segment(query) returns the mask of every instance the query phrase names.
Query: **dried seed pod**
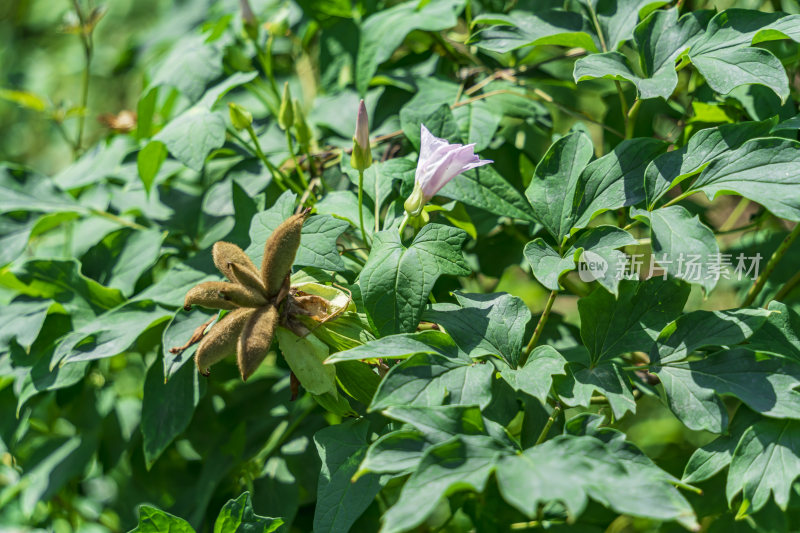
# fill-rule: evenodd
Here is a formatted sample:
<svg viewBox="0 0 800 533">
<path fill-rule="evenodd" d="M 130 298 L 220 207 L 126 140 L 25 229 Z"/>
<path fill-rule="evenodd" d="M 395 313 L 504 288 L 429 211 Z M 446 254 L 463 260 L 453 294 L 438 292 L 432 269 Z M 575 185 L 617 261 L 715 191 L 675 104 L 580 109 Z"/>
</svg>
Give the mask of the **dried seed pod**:
<svg viewBox="0 0 800 533">
<path fill-rule="evenodd" d="M 292 298 L 296 307 L 294 309 L 297 313 L 309 316 L 316 320 L 321 321 L 325 319 L 329 314 L 328 305 L 328 301 L 322 297 L 317 295 L 301 293 Z"/>
<path fill-rule="evenodd" d="M 246 323 L 239 338 L 237 349 L 237 361 L 243 381 L 245 381 L 254 373 L 269 351 L 275 331 L 279 321 L 279 311 L 273 304 L 256 310 Z"/>
<path fill-rule="evenodd" d="M 215 264 L 219 271 L 231 281 L 236 282 L 238 281 L 231 269 L 230 265 L 235 264 L 239 266 L 244 270 L 249 270 L 257 275 L 258 271 L 252 261 L 241 248 L 234 244 L 222 241 L 217 241 L 212 248 L 212 256 Z"/>
<path fill-rule="evenodd" d="M 213 309 L 225 309 L 230 310 L 239 307 L 259 307 L 266 304 L 266 300 L 263 295 L 244 286 L 233 283 L 212 281 L 201 283 L 191 289 L 186 295 L 184 307 L 187 311 L 194 304 Z"/>
<path fill-rule="evenodd" d="M 289 274 L 300 244 L 302 226 L 309 213 L 305 210 L 304 212 L 291 216 L 279 225 L 268 238 L 265 244 L 261 273 L 268 297 L 274 297 L 279 291 L 287 274 Z"/>
<path fill-rule="evenodd" d="M 258 272 L 244 267 L 238 263 L 230 263 L 229 268 L 234 281 L 258 293 L 266 295 L 264 285 Z"/>
<path fill-rule="evenodd" d="M 199 344 L 195 357 L 195 361 L 200 373 L 207 376 L 209 367 L 235 352 L 238 340 L 247 321 L 258 310 L 246 308 L 234 310 L 226 315 L 216 324 L 210 330 Z"/>
</svg>

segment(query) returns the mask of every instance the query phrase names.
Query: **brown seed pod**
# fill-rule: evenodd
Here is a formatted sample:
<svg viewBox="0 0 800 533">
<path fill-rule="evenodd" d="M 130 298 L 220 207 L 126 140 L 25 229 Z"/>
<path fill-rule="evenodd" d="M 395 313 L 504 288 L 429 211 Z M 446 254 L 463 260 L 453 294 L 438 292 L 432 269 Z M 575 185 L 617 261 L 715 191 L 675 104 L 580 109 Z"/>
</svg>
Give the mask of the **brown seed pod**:
<svg viewBox="0 0 800 533">
<path fill-rule="evenodd" d="M 192 305 L 199 305 L 207 308 L 231 310 L 240 307 L 259 307 L 266 304 L 266 300 L 263 295 L 246 287 L 234 283 L 210 281 L 198 284 L 187 293 L 185 300 L 184 309 L 189 310 Z"/>
<path fill-rule="evenodd" d="M 235 309 L 226 315 L 216 324 L 212 327 L 199 344 L 195 357 L 195 361 L 200 373 L 207 376 L 209 373 L 208 368 L 236 351 L 238 340 L 247 321 L 257 310 L 249 308 Z"/>
<path fill-rule="evenodd" d="M 248 256 L 241 248 L 234 244 L 222 241 L 215 243 L 212 249 L 212 255 L 214 263 L 220 272 L 233 282 L 237 282 L 235 275 L 232 271 L 231 266 L 233 264 L 238 265 L 243 270 L 247 270 L 253 273 L 257 276 L 258 270 Z"/>
<path fill-rule="evenodd" d="M 261 271 L 268 298 L 274 297 L 280 290 L 286 276 L 290 271 L 300 244 L 302 226 L 308 215 L 307 210 L 288 218 L 277 227 L 266 241 Z"/>
<path fill-rule="evenodd" d="M 260 275 L 257 270 L 251 270 L 242 266 L 238 263 L 230 263 L 229 268 L 234 281 L 250 289 L 266 296 L 265 288 Z"/>
<path fill-rule="evenodd" d="M 239 338 L 237 349 L 237 360 L 243 382 L 253 374 L 269 352 L 273 337 L 280 318 L 277 307 L 272 304 L 255 311 L 246 323 Z"/>
<path fill-rule="evenodd" d="M 321 321 L 325 319 L 329 314 L 328 305 L 328 301 L 322 297 L 317 295 L 300 293 L 293 298 L 293 304 L 297 307 L 292 307 L 297 313 L 309 316 L 316 320 Z"/>
</svg>

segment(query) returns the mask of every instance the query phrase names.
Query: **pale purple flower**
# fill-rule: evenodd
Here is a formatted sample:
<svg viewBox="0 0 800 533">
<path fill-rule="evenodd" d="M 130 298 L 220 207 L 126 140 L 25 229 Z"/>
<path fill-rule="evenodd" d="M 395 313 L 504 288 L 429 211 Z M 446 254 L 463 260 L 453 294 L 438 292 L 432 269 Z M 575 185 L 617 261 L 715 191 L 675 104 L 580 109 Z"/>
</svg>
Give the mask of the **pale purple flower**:
<svg viewBox="0 0 800 533">
<path fill-rule="evenodd" d="M 370 145 L 369 136 L 369 120 L 366 107 L 363 98 L 360 102 L 357 114 L 357 121 L 354 139 L 357 144 L 363 149 L 369 149 Z"/>
<path fill-rule="evenodd" d="M 425 126 L 421 124 L 421 147 L 415 177 L 415 187 L 412 194 L 405 203 L 405 208 L 411 216 L 418 216 L 425 204 L 443 188 L 449 181 L 462 172 L 494 162 L 490 160 L 483 160 L 474 153 L 474 144 L 463 145 L 459 144 L 452 144 L 445 140 L 434 136 Z"/>
</svg>

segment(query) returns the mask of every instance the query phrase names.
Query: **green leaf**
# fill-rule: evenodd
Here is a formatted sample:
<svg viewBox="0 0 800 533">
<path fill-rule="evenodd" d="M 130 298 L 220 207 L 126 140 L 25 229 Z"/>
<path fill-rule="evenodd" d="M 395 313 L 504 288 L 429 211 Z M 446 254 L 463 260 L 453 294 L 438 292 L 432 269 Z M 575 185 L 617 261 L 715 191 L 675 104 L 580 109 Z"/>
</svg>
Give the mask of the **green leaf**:
<svg viewBox="0 0 800 533">
<path fill-rule="evenodd" d="M 54 360 L 55 346 L 51 345 L 41 354 L 36 362 L 18 383 L 19 389 L 17 404 L 17 416 L 19 417 L 22 409 L 30 399 L 43 392 L 65 389 L 81 382 L 84 378 L 90 363 L 86 361 L 58 367 L 58 361 Z"/>
<path fill-rule="evenodd" d="M 729 465 L 735 449 L 739 442 L 743 433 L 750 427 L 762 419 L 759 415 L 741 405 L 737 410 L 731 421 L 726 435 L 722 435 L 705 445 L 695 450 L 686 465 L 682 478 L 683 483 L 697 483 L 710 478 Z"/>
<path fill-rule="evenodd" d="M 150 366 L 145 379 L 142 405 L 141 424 L 145 462 L 149 469 L 173 441 L 185 431 L 191 421 L 196 407 L 205 392 L 206 382 L 192 365 L 184 365 L 168 382 L 164 372 L 164 366 L 157 361 Z"/>
<path fill-rule="evenodd" d="M 15 339 L 18 344 L 25 349 L 29 349 L 38 336 L 53 302 L 49 300 L 32 299 L 21 295 L 0 309 L 0 347 L 8 347 L 10 339 Z"/>
<path fill-rule="evenodd" d="M 734 309 L 723 311 L 713 311 L 697 310 L 683 315 L 662 330 L 650 354 L 652 362 L 667 364 L 684 359 L 700 348 L 710 346 L 730 346 L 742 343 L 764 324 L 771 312 L 763 309 Z"/>
<path fill-rule="evenodd" d="M 367 473 L 381 473 L 404 474 L 413 472 L 417 467 L 424 452 L 432 443 L 415 430 L 397 430 L 382 436 L 373 442 L 369 447 L 358 469 L 357 476 Z"/>
<path fill-rule="evenodd" d="M 114 262 L 110 272 L 109 287 L 118 289 L 125 294 L 129 295 L 133 293 L 138 279 L 156 262 L 160 256 L 162 242 L 166 236 L 166 232 L 162 232 L 156 229 L 148 229 L 139 231 L 132 231 L 125 241 L 124 246 Z"/>
<path fill-rule="evenodd" d="M 405 406 L 472 405 L 477 405 L 482 408 L 486 407 L 491 400 L 491 384 L 495 368 L 490 364 L 474 363 L 458 359 L 450 359 L 437 354 L 418 353 L 392 367 L 381 382 L 369 407 L 369 411 L 379 411 L 391 406 Z"/>
<path fill-rule="evenodd" d="M 531 266 L 532 272 L 537 280 L 546 288 L 552 290 L 560 290 L 561 288 L 559 281 L 563 274 L 575 269 L 575 262 L 574 255 L 568 253 L 563 257 L 551 246 L 540 237 L 526 244 L 523 252 L 528 262 Z"/>
<path fill-rule="evenodd" d="M 372 502 L 381 487 L 379 476 L 372 474 L 361 475 L 355 482 L 351 481 L 366 453 L 370 424 L 366 419 L 360 419 L 322 429 L 313 436 L 322 464 L 317 487 L 317 499 L 314 514 L 314 532 L 330 532 L 349 531 L 353 524 Z"/>
<path fill-rule="evenodd" d="M 587 165 L 580 177 L 578 189 L 579 205 L 576 210 L 576 221 L 573 228 L 586 227 L 591 220 L 606 211 L 618 209 L 639 203 L 644 197 L 643 184 L 645 169 L 652 160 L 664 151 L 665 143 L 657 139 L 642 138 L 621 141 L 613 151 Z"/>
<path fill-rule="evenodd" d="M 708 163 L 737 148 L 750 138 L 767 135 L 775 121 L 770 119 L 759 122 L 743 122 L 732 124 L 724 124 L 717 127 L 703 129 L 695 133 L 683 147 L 661 155 L 652 160 L 645 172 L 645 187 L 648 209 L 652 209 L 657 201 L 670 189 L 685 179 L 702 170 Z"/>
<path fill-rule="evenodd" d="M 191 360 L 198 347 L 197 343 L 178 353 L 172 353 L 170 349 L 181 347 L 191 338 L 195 330 L 210 319 L 214 318 L 217 312 L 204 309 L 195 305 L 189 312 L 181 309 L 175 313 L 164 330 L 162 337 L 162 353 L 164 369 L 163 373 L 166 381 L 170 380 L 182 367 L 185 363 Z"/>
<path fill-rule="evenodd" d="M 129 533 L 195 533 L 195 530 L 184 520 L 171 514 L 167 513 L 156 508 L 145 505 L 139 506 L 139 522 L 137 527 Z"/>
<path fill-rule="evenodd" d="M 177 264 L 155 283 L 137 295 L 134 300 L 141 301 L 153 301 L 160 304 L 173 307 L 178 307 L 183 305 L 187 291 L 197 284 L 205 281 L 220 280 L 219 273 L 210 274 L 214 268 L 211 262 L 210 251 L 204 251 L 185 262 Z"/>
<path fill-rule="evenodd" d="M 534 216 L 560 244 L 569 233 L 575 221 L 574 215 L 577 199 L 576 192 L 581 174 L 593 155 L 594 149 L 588 136 L 582 132 L 575 132 L 559 139 L 552 145 L 537 166 L 531 181 L 525 193 L 533 208 Z"/>
<path fill-rule="evenodd" d="M 309 266 L 325 270 L 338 271 L 345 270 L 344 264 L 339 254 L 336 244 L 337 239 L 350 225 L 346 222 L 327 215 L 320 215 L 308 218 L 303 226 L 301 234 L 301 243 L 293 264 L 297 267 Z M 296 195 L 288 191 L 280 196 L 271 208 L 254 216 L 251 223 L 250 230 L 251 245 L 245 251 L 259 268 L 263 258 L 264 244 L 269 236 L 282 222 L 293 214 Z"/>
<path fill-rule="evenodd" d="M 541 505 L 556 501 L 564 505 L 569 521 L 573 520 L 583 512 L 590 497 L 618 513 L 662 520 L 675 520 L 691 530 L 698 527 L 692 508 L 676 489 L 665 481 L 663 473 L 654 471 L 634 461 L 624 460 L 624 455 L 616 456 L 607 445 L 597 438 L 589 436 L 562 435 L 525 451 L 521 454 L 504 456 L 498 461 L 496 474 L 500 492 L 506 501 L 528 517 L 535 518 Z"/>
<path fill-rule="evenodd" d="M 545 10 L 534 13 L 520 10 L 516 10 L 506 14 L 481 14 L 473 19 L 473 25 L 484 24 L 493 26 L 478 32 L 472 40 L 479 48 L 499 53 L 505 53 L 525 46 L 554 45 L 583 48 L 591 52 L 597 52 L 598 48 L 592 38 L 589 22 L 578 13 L 560 10 Z"/>
<path fill-rule="evenodd" d="M 200 172 L 203 168 L 206 158 L 210 152 L 223 146 L 226 133 L 226 124 L 224 115 L 220 112 L 213 112 L 199 106 L 195 106 L 186 111 L 168 123 L 153 139 L 164 144 L 169 152 L 178 160 L 191 169 Z"/>
<path fill-rule="evenodd" d="M 658 375 L 665 372 L 670 373 L 673 380 L 680 380 L 689 385 L 695 391 L 706 390 L 721 395 L 732 395 L 737 397 L 753 410 L 770 417 L 779 418 L 797 418 L 800 411 L 800 393 L 796 389 L 800 384 L 800 366 L 786 360 L 776 359 L 767 359 L 757 360 L 751 352 L 741 349 L 718 352 L 702 360 L 654 367 L 651 370 Z"/>
<path fill-rule="evenodd" d="M 580 347 L 575 349 L 565 351 L 564 355 L 569 364 L 566 367 L 566 375 L 554 378 L 555 389 L 558 395 L 566 405 L 588 407 L 595 391 L 606 397 L 616 419 L 623 417 L 627 412 L 636 412 L 636 403 L 626 376 L 621 369 L 619 365 L 611 361 L 601 361 L 598 365 L 592 362 L 586 349 Z"/>
<path fill-rule="evenodd" d="M 450 359 L 462 359 L 466 361 L 470 360 L 468 356 L 462 352 L 450 336 L 442 332 L 433 330 L 414 333 L 390 335 L 347 350 L 338 352 L 331 355 L 326 359 L 326 363 L 336 363 L 334 362 L 384 358 L 382 359 L 404 359 L 418 353 L 438 354 Z"/>
<path fill-rule="evenodd" d="M 421 524 L 434 510 L 441 499 L 454 493 L 466 490 L 482 492 L 502 450 L 488 437 L 476 436 L 472 437 L 462 436 L 432 446 L 426 450 L 418 467 L 403 487 L 398 501 L 385 513 L 382 531 L 389 533 L 407 531 Z"/>
<path fill-rule="evenodd" d="M 522 368 L 516 369 L 501 369 L 501 377 L 515 390 L 522 391 L 538 399 L 541 403 L 545 404 L 550 391 L 554 375 L 566 375 L 565 368 L 567 362 L 563 355 L 551 346 L 543 345 L 535 348 Z"/>
<path fill-rule="evenodd" d="M 53 181 L 60 189 L 65 190 L 77 189 L 89 185 L 97 185 L 107 177 L 115 175 L 120 171 L 123 160 L 133 148 L 133 144 L 128 137 L 118 136 L 111 139 L 107 144 L 99 143 L 84 154 L 75 162 L 54 176 Z"/>
<path fill-rule="evenodd" d="M 79 263 L 74 260 L 57 260 L 33 259 L 24 263 L 13 272 L 13 276 L 0 276 L 0 285 L 5 285 L 23 294 L 37 298 L 50 298 L 61 304 L 73 317 L 76 328 L 91 320 L 95 315 L 119 305 L 124 300 L 119 290 L 105 287 L 80 273 Z"/>
<path fill-rule="evenodd" d="M 17 221 L 10 217 L 0 215 L 0 267 L 4 266 L 15 260 L 25 251 L 32 233 L 38 221 L 36 217 L 32 217 L 24 222 Z M 70 216 L 68 215 L 54 215 L 57 216 Z"/>
<path fill-rule="evenodd" d="M 513 367 L 515 367 L 528 336 L 531 316 L 530 311 L 521 299 L 506 293 L 472 294 L 455 291 L 454 294 L 459 305 L 447 304 L 435 304 L 432 309 L 426 310 L 423 315 L 424 320 L 440 324 L 450 335 L 459 347 L 474 358 L 486 355 L 495 355 L 500 357 Z M 476 330 L 481 334 L 475 335 Z"/>
<path fill-rule="evenodd" d="M 598 288 L 591 294 L 577 302 L 581 320 L 581 337 L 594 362 L 610 359 L 627 352 L 640 350 L 648 353 L 662 329 L 679 315 L 688 298 L 690 290 L 688 284 L 675 280 L 664 280 L 660 278 L 652 278 L 645 281 L 624 280 L 620 282 L 619 296 L 615 299 L 613 295 L 604 289 Z"/>
<path fill-rule="evenodd" d="M 615 226 L 605 225 L 600 225 L 583 232 L 566 253 L 566 256 L 580 257 L 578 268 L 580 279 L 586 282 L 597 281 L 616 297 L 617 297 L 619 284 L 624 277 L 629 262 L 628 255 L 616 249 L 625 246 L 635 245 L 639 242 L 626 231 Z"/>
<path fill-rule="evenodd" d="M 156 177 L 167 155 L 167 150 L 165 144 L 159 141 L 151 141 L 137 153 L 137 166 L 138 172 L 146 191 L 149 192 Z"/>
<path fill-rule="evenodd" d="M 660 265 L 670 276 L 701 285 L 707 294 L 715 287 L 725 268 L 721 263 L 719 246 L 712 230 L 701 222 L 698 215 L 692 216 L 687 209 L 679 204 L 650 211 L 632 209 L 631 216 L 649 223 L 651 231 L 651 245 L 654 261 Z"/>
<path fill-rule="evenodd" d="M 336 218 L 347 221 L 352 226 L 356 228 L 360 228 L 358 208 L 358 199 L 356 194 L 351 191 L 332 191 L 326 195 L 314 205 L 317 214 L 324 215 L 330 215 Z M 366 200 L 362 206 L 362 212 L 365 229 L 369 233 L 375 228 L 374 212 Z"/>
<path fill-rule="evenodd" d="M 245 492 L 234 500 L 229 500 L 221 510 L 215 522 L 214 529 L 214 533 L 270 533 L 277 530 L 283 524 L 283 520 L 279 518 L 272 518 L 260 516 L 256 514 L 253 508 L 252 499 L 249 492 Z"/>
<path fill-rule="evenodd" d="M 770 301 L 768 308 L 770 313 L 764 325 L 753 333 L 744 347 L 751 350 L 766 352 L 777 356 L 789 358 L 800 364 L 800 339 L 797 335 L 800 331 L 800 315 L 792 309 L 779 301 Z"/>
<path fill-rule="evenodd" d="M 394 158 L 386 161 L 374 162 L 364 173 L 364 194 L 375 202 L 381 207 L 393 191 L 394 181 L 402 182 L 413 181 L 417 162 L 404 158 Z M 342 164 L 342 169 L 353 184 L 358 186 L 358 171 L 348 164 Z"/>
<path fill-rule="evenodd" d="M 755 512 L 764 507 L 772 494 L 777 505 L 785 511 L 787 507 L 793 483 L 800 473 L 800 422 L 793 420 L 762 420 L 746 430 L 735 450 L 731 461 L 726 488 L 726 493 L 729 504 L 740 491 L 747 506 L 747 513 Z"/>
<path fill-rule="evenodd" d="M 649 11 L 668 3 L 664 0 L 632 0 L 600 1 L 588 0 L 595 4 L 596 16 L 601 31 L 605 37 L 605 41 L 609 50 L 614 50 L 619 48 L 623 42 L 632 38 L 635 28 L 639 22 L 640 12 Z"/>
<path fill-rule="evenodd" d="M 455 26 L 457 22 L 457 15 L 463 7 L 463 0 L 446 0 L 421 4 L 415 0 L 393 6 L 376 13 L 367 18 L 361 26 L 355 76 L 357 89 L 360 94 L 365 94 L 373 76 L 377 71 L 379 65 L 389 59 L 394 52 L 401 44 L 407 34 L 414 30 L 431 31 L 439 31 Z"/>
<path fill-rule="evenodd" d="M 459 125 L 462 139 L 465 139 L 467 143 L 475 144 L 475 152 L 485 150 L 489 145 L 500 123 L 501 117 L 492 112 L 491 107 L 483 100 L 479 100 L 474 102 L 456 107 L 453 111 L 453 115 Z"/>
<path fill-rule="evenodd" d="M 145 330 L 167 320 L 173 313 L 149 301 L 140 301 L 128 303 L 102 315 L 76 329 L 65 337 L 58 346 L 54 358 L 54 363 L 70 363 L 111 357 L 127 350 Z"/>
<path fill-rule="evenodd" d="M 800 163 L 800 142 L 778 138 L 752 139 L 738 148 L 711 162 L 691 186 L 690 190 L 702 190 L 711 200 L 721 194 L 738 194 L 764 206 L 775 215 L 795 222 L 800 221 L 800 179 L 798 179 L 798 163 Z"/>
<path fill-rule="evenodd" d="M 778 13 L 764 13 L 753 10 L 729 9 L 716 15 L 710 22 L 704 35 L 694 43 L 689 52 L 689 57 L 712 89 L 722 94 L 727 94 L 736 87 L 747 84 L 760 84 L 769 87 L 784 101 L 789 95 L 788 79 L 785 71 L 779 60 L 765 49 L 751 48 L 750 44 L 770 40 L 788 38 L 800 42 L 800 33 L 797 28 L 800 16 L 784 16 Z"/>
<path fill-rule="evenodd" d="M 223 56 L 222 52 L 216 45 L 207 43 L 205 37 L 200 35 L 191 35 L 181 38 L 156 70 L 146 92 L 155 87 L 166 86 L 177 88 L 192 102 L 197 101 L 202 95 L 206 85 L 223 74 L 222 62 Z"/>
<path fill-rule="evenodd" d="M 699 431 L 707 431 L 717 434 L 723 433 L 726 429 L 728 424 L 728 416 L 726 407 L 713 390 L 698 386 L 689 374 L 680 370 L 674 370 L 670 365 L 653 371 L 659 378 L 663 386 L 668 406 L 680 421 L 689 429 Z"/>
<path fill-rule="evenodd" d="M 478 406 L 448 405 L 446 406 L 393 406 L 383 410 L 383 415 L 392 419 L 409 424 L 429 439 L 435 441 L 443 441 L 457 435 L 486 435 L 486 425 Z"/>
<path fill-rule="evenodd" d="M 72 198 L 58 189 L 49 178 L 15 165 L 5 164 L 0 165 L 0 214 L 15 211 L 27 211 L 51 213 L 60 212 L 82 212 L 86 209 L 76 203 Z"/>
<path fill-rule="evenodd" d="M 461 247 L 467 236 L 465 232 L 459 229 L 438 224 L 426 224 L 408 247 L 403 244 L 396 230 L 392 229 L 375 234 L 372 250 L 359 278 L 366 311 L 376 330 L 382 335 L 413 331 L 417 327 L 429 295 L 438 277 L 443 274 L 464 276 L 471 272 L 463 257 Z"/>
<path fill-rule="evenodd" d="M 286 362 L 299 381 L 308 392 L 317 395 L 331 394 L 337 397 L 336 376 L 335 366 L 323 364 L 329 353 L 328 347 L 314 335 L 310 334 L 304 337 L 299 337 L 289 330 L 279 326 L 276 331 L 276 339 Z"/>
</svg>

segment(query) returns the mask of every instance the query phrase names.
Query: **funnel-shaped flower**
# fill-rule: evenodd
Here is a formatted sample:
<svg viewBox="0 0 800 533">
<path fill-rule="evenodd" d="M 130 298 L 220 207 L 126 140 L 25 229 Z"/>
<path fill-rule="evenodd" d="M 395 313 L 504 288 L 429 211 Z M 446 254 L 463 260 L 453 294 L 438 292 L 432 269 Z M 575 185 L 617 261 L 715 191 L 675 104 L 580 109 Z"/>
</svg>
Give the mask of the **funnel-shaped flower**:
<svg viewBox="0 0 800 533">
<path fill-rule="evenodd" d="M 474 144 L 463 145 L 459 144 L 452 144 L 443 139 L 433 136 L 425 126 L 421 124 L 421 147 L 415 177 L 415 187 L 413 193 L 406 201 L 404 205 L 406 211 L 412 216 L 418 216 L 427 202 L 434 196 L 452 179 L 457 175 L 468 170 L 493 162 L 489 160 L 482 160 L 474 152 Z"/>
</svg>

